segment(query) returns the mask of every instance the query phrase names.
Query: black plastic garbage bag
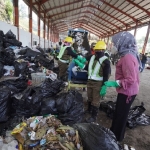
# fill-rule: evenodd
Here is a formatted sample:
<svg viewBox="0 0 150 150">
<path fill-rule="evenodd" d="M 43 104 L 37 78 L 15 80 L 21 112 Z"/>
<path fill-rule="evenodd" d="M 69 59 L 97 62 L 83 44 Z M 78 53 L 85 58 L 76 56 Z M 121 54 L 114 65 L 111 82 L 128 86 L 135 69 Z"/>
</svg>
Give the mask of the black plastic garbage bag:
<svg viewBox="0 0 150 150">
<path fill-rule="evenodd" d="M 41 106 L 40 115 L 45 115 L 50 114 L 55 115 L 59 114 L 57 113 L 56 104 L 56 98 L 54 97 L 49 97 L 51 98 L 47 98 L 43 99 Z"/>
<path fill-rule="evenodd" d="M 13 130 L 16 126 L 22 122 L 24 121 L 21 119 L 25 119 L 23 118 L 20 116 L 21 117 L 17 116 L 10 116 L 10 117 L 7 121 L 7 122 L 0 123 L 0 136 L 6 137 L 6 133 L 8 130 L 8 132 Z"/>
<path fill-rule="evenodd" d="M 6 42 L 3 44 L 4 48 L 9 48 L 7 47 L 12 46 L 12 44 Z"/>
<path fill-rule="evenodd" d="M 65 113 L 60 113 L 58 110 L 59 115 L 58 113 L 58 117 L 64 125 L 73 125 L 73 124 L 82 122 L 84 115 L 84 109 L 83 98 L 81 94 L 77 91 L 70 91 L 68 94 L 70 98 L 71 99 L 67 102 L 70 103 L 69 105 L 68 103 L 68 111 Z M 57 103 L 56 106 L 57 108 Z M 66 109 L 65 106 L 64 108 Z M 72 93 L 72 97 L 71 95 Z M 64 105 L 63 103 L 62 105 Z M 65 99 L 64 100 L 65 102 Z M 70 106 L 71 105 L 71 108 Z"/>
<path fill-rule="evenodd" d="M 5 65 L 10 65 L 11 67 L 15 59 L 15 53 L 13 51 L 7 50 L 2 50 L 4 51 L 0 51 L 0 62 L 1 62 Z"/>
<path fill-rule="evenodd" d="M 15 39 L 9 39 L 5 37 L 4 39 L 4 43 L 10 43 L 12 47 L 13 46 L 16 46 L 21 47 L 22 44 L 23 43 Z"/>
<path fill-rule="evenodd" d="M 5 35 L 6 38 L 11 39 L 16 39 L 16 35 L 14 34 L 13 33 L 10 29 Z"/>
<path fill-rule="evenodd" d="M 73 125 L 74 128 L 78 130 L 83 146 L 83 149 L 88 150 L 120 150 L 120 149 L 117 143 L 115 136 L 110 130 L 103 127 L 99 125 L 93 124 L 84 123 L 80 124 L 77 124 Z"/>
<path fill-rule="evenodd" d="M 136 123 L 139 125 L 150 125 L 150 116 L 143 114 L 141 115 L 140 116 L 136 118 Z"/>
<path fill-rule="evenodd" d="M 64 85 L 64 83 L 60 80 L 51 81 L 49 78 L 45 80 L 40 86 L 40 90 L 41 94 L 43 97 L 44 98 L 55 96 L 57 94 L 63 89 Z"/>
<path fill-rule="evenodd" d="M 11 99 L 11 92 L 9 88 L 8 90 L 8 88 L 4 86 L 0 86 L 0 122 L 3 122 L 8 120 L 10 113 Z"/>
<path fill-rule="evenodd" d="M 134 107 L 130 109 L 128 117 L 127 126 L 127 127 L 132 128 L 136 127 L 138 125 L 149 125 L 150 123 L 150 121 L 149 116 L 144 115 L 146 114 L 143 114 L 146 109 L 144 108 L 144 104 L 143 103 L 139 106 L 134 106 Z"/>
<path fill-rule="evenodd" d="M 57 109 L 60 114 L 63 113 L 61 114 L 66 113 L 70 110 L 70 109 L 73 103 L 73 100 L 75 96 L 74 97 L 73 93 L 69 92 L 70 93 L 61 93 L 58 97 L 56 101 L 56 105 Z"/>
<path fill-rule="evenodd" d="M 0 31 L 0 38 L 3 37 L 4 37 L 4 33 L 1 29 Z"/>
<path fill-rule="evenodd" d="M 50 60 L 46 58 L 43 57 L 45 56 L 36 56 L 35 61 L 35 63 L 38 62 L 47 69 L 52 70 L 53 70 L 54 66 L 54 60 Z"/>
<path fill-rule="evenodd" d="M 19 77 L 21 78 L 15 79 L 10 79 L 0 82 L 0 85 L 6 86 L 8 86 L 6 87 L 10 89 L 12 93 L 18 93 L 26 89 L 27 87 L 27 78 L 24 76 Z"/>
<path fill-rule="evenodd" d="M 28 63 L 27 62 L 23 62 L 19 63 L 20 62 L 15 61 L 13 65 L 14 65 L 15 71 L 15 76 L 24 75 L 28 75 L 29 73 Z"/>
<path fill-rule="evenodd" d="M 33 88 L 30 87 L 28 88 L 22 92 L 20 93 L 18 93 L 12 96 L 13 100 L 13 102 L 12 107 L 16 110 L 16 114 L 19 116 L 23 116 L 28 117 L 36 115 L 38 115 L 38 114 L 40 110 L 42 99 L 42 98 L 38 91 L 37 91 Z"/>
<path fill-rule="evenodd" d="M 100 106 L 100 110 L 106 112 L 107 116 L 111 118 L 112 120 L 115 109 L 116 105 L 116 102 L 110 101 L 106 102 L 101 102 Z"/>
<path fill-rule="evenodd" d="M 25 52 L 24 56 L 29 57 L 36 57 L 38 55 L 43 55 L 39 52 L 34 51 L 28 47 L 26 47 L 26 54 Z M 20 53 L 19 52 L 19 54 L 20 54 Z"/>
<path fill-rule="evenodd" d="M 24 47 L 23 49 L 22 47 L 18 53 L 18 55 L 25 55 L 27 51 L 28 47 Z"/>
<path fill-rule="evenodd" d="M 4 74 L 4 66 L 0 61 L 0 79 Z"/>
</svg>

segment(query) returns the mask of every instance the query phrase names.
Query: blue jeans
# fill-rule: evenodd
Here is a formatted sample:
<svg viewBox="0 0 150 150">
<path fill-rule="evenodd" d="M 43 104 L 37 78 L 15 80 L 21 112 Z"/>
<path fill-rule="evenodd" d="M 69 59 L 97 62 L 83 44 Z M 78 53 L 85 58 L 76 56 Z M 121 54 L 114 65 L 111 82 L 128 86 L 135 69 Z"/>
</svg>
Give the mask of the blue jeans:
<svg viewBox="0 0 150 150">
<path fill-rule="evenodd" d="M 71 78 L 72 69 L 75 65 L 75 64 L 73 61 L 69 64 L 68 71 L 68 79 L 70 82 Z"/>
<path fill-rule="evenodd" d="M 145 67 L 145 63 L 142 63 L 142 67 L 141 71 L 142 73 Z"/>
</svg>

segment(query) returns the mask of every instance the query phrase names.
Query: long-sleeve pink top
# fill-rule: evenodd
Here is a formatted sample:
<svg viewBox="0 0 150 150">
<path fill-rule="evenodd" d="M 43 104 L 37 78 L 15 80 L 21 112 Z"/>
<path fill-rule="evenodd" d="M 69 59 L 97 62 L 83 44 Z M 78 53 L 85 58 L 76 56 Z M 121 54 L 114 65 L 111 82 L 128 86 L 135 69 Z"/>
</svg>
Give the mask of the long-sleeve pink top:
<svg viewBox="0 0 150 150">
<path fill-rule="evenodd" d="M 119 82 L 121 86 L 122 87 L 116 88 L 116 89 L 118 93 L 121 93 L 126 95 L 130 97 L 130 96 L 138 94 L 139 90 L 139 65 L 137 59 L 131 54 L 126 54 L 125 56 L 121 57 L 121 58 L 118 62 L 116 66 L 116 72 L 115 76 L 116 80 L 119 80 Z"/>
</svg>

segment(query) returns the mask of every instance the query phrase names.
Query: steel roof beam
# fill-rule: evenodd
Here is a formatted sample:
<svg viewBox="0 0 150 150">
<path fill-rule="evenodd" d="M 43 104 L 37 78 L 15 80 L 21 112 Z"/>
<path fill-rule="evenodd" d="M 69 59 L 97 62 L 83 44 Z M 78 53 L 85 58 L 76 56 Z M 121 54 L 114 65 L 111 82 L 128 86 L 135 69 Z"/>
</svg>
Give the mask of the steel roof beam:
<svg viewBox="0 0 150 150">
<path fill-rule="evenodd" d="M 80 28 L 86 28 L 87 31 L 88 29 L 91 33 L 92 30 L 93 34 L 94 34 L 98 36 L 99 38 L 99 36 L 103 36 L 103 35 L 99 33 L 96 31 L 95 31 L 88 26 L 88 28 L 85 24 L 80 26 L 82 27 Z"/>
<path fill-rule="evenodd" d="M 140 9 L 146 13 L 147 13 L 148 16 L 150 16 L 150 12 L 137 4 L 130 0 L 125 0 L 130 3 L 136 7 Z"/>
<path fill-rule="evenodd" d="M 95 25 L 94 26 L 98 28 L 91 27 L 96 30 L 97 33 L 97 30 L 103 34 L 108 34 L 110 33 L 105 33 L 101 31 L 98 29 L 99 27 Z M 86 23 L 83 22 L 78 22 L 84 24 Z M 75 23 L 78 23 L 76 20 Z M 82 21 L 82 20 L 81 19 L 81 21 Z M 64 24 L 64 26 L 65 26 L 65 25 Z M 67 25 L 66 24 L 66 26 L 67 26 Z M 90 26 L 90 25 L 89 24 L 89 26 Z"/>
<path fill-rule="evenodd" d="M 50 0 L 40 0 L 40 1 L 32 3 L 32 5 L 38 5 L 40 2 L 40 6 L 41 5 L 47 2 L 48 1 Z"/>
<path fill-rule="evenodd" d="M 83 27 L 87 29 L 85 30 L 88 30 L 94 34 L 98 36 L 100 35 L 103 36 L 101 34 L 96 31 L 95 31 L 92 29 L 87 27 Z M 77 28 L 81 27 L 82 26 L 82 23 L 81 26 L 80 25 L 80 24 L 76 24 L 72 27 L 75 28 L 73 27 Z M 61 30 L 65 31 L 68 30 L 67 26 L 65 30 L 65 28 L 60 28 L 59 30 L 63 31 Z"/>
<path fill-rule="evenodd" d="M 90 32 L 95 35 L 99 37 L 99 34 L 95 33 L 95 31 L 90 30 L 92 29 L 87 29 L 86 27 L 82 27 L 82 24 L 81 26 L 77 26 L 78 29 L 79 27 L 84 29 L 88 31 L 89 32 Z M 64 32 L 68 30 L 69 29 L 65 29 L 61 28 L 63 29 L 59 31 L 62 32 Z M 75 26 L 75 28 L 76 28 L 76 27 Z"/>
<path fill-rule="evenodd" d="M 80 23 L 84 23 L 86 21 L 87 23 L 87 20 L 81 19 L 83 20 L 75 20 L 71 22 L 73 23 L 77 23 L 75 22 Z M 103 34 L 105 33 L 101 31 L 102 30 L 104 30 L 107 34 L 111 33 L 109 32 L 108 31 L 104 29 L 99 27 L 100 26 L 93 25 L 99 28 L 100 29 L 102 29 L 99 31 L 103 33 Z M 57 25 L 62 26 L 68 26 L 62 23 Z M 97 23 L 98 23 L 98 22 L 92 19 L 94 21 Z M 90 21 L 89 23 L 91 23 Z M 112 29 L 111 31 L 113 31 Z"/>
<path fill-rule="evenodd" d="M 87 27 L 86 27 L 91 29 L 92 28 L 93 31 L 95 31 L 96 33 L 99 33 L 101 36 L 102 34 L 106 34 L 100 31 L 96 28 L 92 26 L 86 24 L 82 24 Z M 99 31 L 99 32 L 98 31 Z M 101 33 L 100 33 L 101 32 Z M 102 34 L 101 34 L 102 33 Z"/>
<path fill-rule="evenodd" d="M 124 12 L 116 7 L 103 0 L 100 1 L 104 3 L 107 5 L 112 8 L 125 15 L 132 19 L 135 23 L 136 22 L 139 21 L 135 18 L 131 16 L 125 12 Z"/>
<path fill-rule="evenodd" d="M 89 20 L 86 20 L 86 18 L 87 18 L 96 22 L 97 23 L 102 25 L 103 26 L 104 26 L 110 30 L 113 31 L 112 29 L 105 25 L 97 21 L 92 18 L 91 19 L 88 15 L 87 17 L 85 13 L 83 16 L 79 16 L 81 17 L 85 17 L 85 20 L 87 21 Z M 58 24 L 59 24 L 59 25 L 63 23 L 63 22 L 59 23 L 54 23 L 55 25 Z M 103 30 L 107 32 L 109 32 L 105 30 L 107 29 L 100 28 Z M 78 18 L 73 18 L 69 21 L 76 19 Z"/>
<path fill-rule="evenodd" d="M 46 10 L 45 11 L 47 13 L 50 11 L 55 10 L 55 9 L 67 6 L 73 4 L 80 2 L 81 2 L 81 0 L 77 0 L 75 1 L 70 3 L 70 2 L 59 6 L 53 7 L 55 8 L 50 8 Z M 44 11 L 40 11 L 42 12 L 40 13 L 44 13 Z"/>
<path fill-rule="evenodd" d="M 61 14 L 69 12 L 80 9 L 86 7 L 88 7 L 96 9 L 99 11 L 100 11 L 112 18 L 123 24 L 124 26 L 128 25 L 126 23 L 118 19 L 104 11 L 99 8 L 97 8 L 97 7 L 90 4 L 83 7 L 79 7 L 71 10 L 69 10 L 62 12 L 49 16 L 47 16 L 47 18 L 52 19 L 52 17 L 57 16 Z"/>
<path fill-rule="evenodd" d="M 81 13 L 80 12 L 75 14 L 74 16 L 79 14 L 86 13 L 92 14 L 98 18 L 101 19 L 109 24 L 110 24 L 115 27 L 116 27 L 119 31 L 120 27 L 110 22 L 104 18 L 103 18 L 99 16 L 94 13 L 91 13 L 90 11 L 86 11 Z M 58 19 L 54 21 L 54 23 L 59 20 L 61 19 Z M 67 17 L 62 17 L 64 18 L 60 18 L 63 19 Z M 70 15 L 69 17 L 71 17 Z"/>
<path fill-rule="evenodd" d="M 126 23 L 122 21 L 117 18 L 116 18 L 113 16 L 104 11 L 100 9 L 100 7 L 97 8 L 97 7 L 90 4 L 89 7 L 96 9 L 102 12 L 112 18 L 123 24 L 124 26 L 128 25 Z"/>
<path fill-rule="evenodd" d="M 90 27 L 87 29 L 91 30 L 96 33 L 100 35 L 103 35 L 101 33 L 94 30 L 93 31 Z M 78 27 L 79 28 L 80 27 L 80 23 L 77 23 L 73 26 L 71 27 Z M 65 27 L 60 28 L 60 30 L 63 29 L 67 29 L 68 31 L 68 27 L 67 27 L 63 26 Z M 77 24 L 79 26 L 74 26 Z M 81 24 L 82 24 L 82 23 L 81 22 Z"/>
</svg>

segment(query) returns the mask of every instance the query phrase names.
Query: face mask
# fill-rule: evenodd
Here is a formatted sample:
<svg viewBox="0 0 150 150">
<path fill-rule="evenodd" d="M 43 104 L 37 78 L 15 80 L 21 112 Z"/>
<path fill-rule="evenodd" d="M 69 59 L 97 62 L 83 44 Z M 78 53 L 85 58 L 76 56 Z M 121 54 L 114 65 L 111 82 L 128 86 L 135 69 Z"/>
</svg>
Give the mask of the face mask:
<svg viewBox="0 0 150 150">
<path fill-rule="evenodd" d="M 98 58 L 99 58 L 104 56 L 104 52 L 96 52 L 95 54 L 97 59 Z"/>
<path fill-rule="evenodd" d="M 66 46 L 70 46 L 71 44 L 66 42 L 64 43 Z"/>
</svg>

